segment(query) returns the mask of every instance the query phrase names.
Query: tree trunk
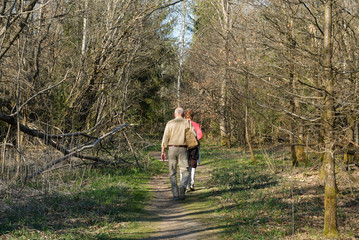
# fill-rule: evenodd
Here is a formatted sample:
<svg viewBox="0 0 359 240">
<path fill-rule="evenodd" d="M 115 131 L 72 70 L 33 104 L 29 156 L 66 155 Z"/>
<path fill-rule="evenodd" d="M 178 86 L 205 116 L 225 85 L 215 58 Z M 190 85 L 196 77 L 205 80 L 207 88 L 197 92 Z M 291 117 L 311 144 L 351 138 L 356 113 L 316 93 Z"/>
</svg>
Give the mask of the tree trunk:
<svg viewBox="0 0 359 240">
<path fill-rule="evenodd" d="M 81 51 L 83 57 L 85 57 L 87 45 L 87 29 L 88 15 L 87 10 L 88 12 L 88 0 L 85 0 L 84 5 L 84 9 L 83 26 L 83 30 L 82 34 L 83 34 L 82 38 L 82 42 Z"/>
<path fill-rule="evenodd" d="M 222 28 L 223 32 L 224 50 L 224 62 L 222 80 L 221 90 L 220 105 L 220 129 L 221 141 L 221 145 L 224 146 L 230 147 L 231 143 L 230 142 L 230 136 L 228 132 L 227 125 L 227 84 L 228 78 L 229 56 L 229 30 L 230 26 L 229 17 L 229 4 L 228 0 L 222 0 L 221 3 L 223 18 L 223 24 Z"/>
<path fill-rule="evenodd" d="M 290 64 L 289 62 L 290 68 L 289 77 L 291 84 L 293 94 L 291 105 L 292 103 L 292 110 L 296 115 L 301 116 L 301 107 L 299 99 L 298 86 L 298 82 L 297 78 L 295 74 L 295 65 L 294 52 L 296 48 L 295 34 L 294 29 L 294 20 L 292 17 L 289 24 L 290 26 L 290 33 L 289 37 L 290 45 Z M 292 133 L 294 134 L 296 133 L 298 137 L 298 144 L 296 148 L 296 153 L 292 152 L 292 165 L 295 166 L 300 162 L 306 162 L 307 158 L 304 150 L 303 131 L 303 124 L 301 119 L 297 119 L 292 128 Z M 291 151 L 295 151 L 294 145 L 291 149 Z M 291 140 L 294 142 L 294 139 Z M 294 126 L 298 126 L 297 128 Z"/>
<path fill-rule="evenodd" d="M 181 106 L 181 90 L 182 72 L 182 68 L 184 57 L 184 49 L 185 37 L 186 19 L 186 0 L 184 0 L 183 3 L 183 19 L 182 24 L 181 43 L 179 57 L 179 68 L 178 72 L 177 91 L 177 105 L 180 106 Z"/>
<path fill-rule="evenodd" d="M 324 114 L 324 126 L 325 130 L 324 143 L 325 153 L 323 162 L 325 174 L 325 205 L 324 228 L 324 235 L 327 237 L 337 237 L 339 234 L 337 226 L 337 191 L 335 171 L 335 160 L 333 155 L 334 119 L 335 114 L 334 103 L 334 81 L 332 69 L 332 10 L 333 0 L 328 0 L 325 2 L 324 13 L 324 35 L 323 58 L 324 69 L 326 77 L 324 82 L 327 93 L 324 100 L 326 108 Z"/>
<path fill-rule="evenodd" d="M 255 155 L 254 154 L 251 143 L 249 134 L 248 121 L 248 102 L 246 102 L 245 113 L 245 127 L 246 139 L 249 149 L 253 163 L 256 163 Z"/>
<path fill-rule="evenodd" d="M 251 143 L 250 139 L 249 128 L 248 117 L 249 119 L 249 114 L 248 110 L 249 106 L 249 81 L 248 70 L 246 66 L 245 67 L 245 97 L 246 95 L 245 104 L 245 128 L 245 134 L 246 142 L 247 142 L 253 163 L 256 163 L 255 155 L 254 154 Z M 244 38 L 242 38 L 242 45 L 244 53 L 244 57 L 246 64 L 248 63 L 247 54 L 247 49 L 245 43 Z"/>
<path fill-rule="evenodd" d="M 295 68 L 294 63 L 294 56 L 293 52 L 295 48 L 294 33 L 293 24 L 294 26 L 294 21 L 295 20 L 291 19 L 290 24 L 291 29 L 290 38 L 291 45 L 290 46 L 290 54 L 289 79 L 291 84 L 292 92 L 295 93 L 296 91 L 296 85 L 294 77 L 294 72 Z M 298 125 L 294 122 L 292 122 L 290 126 L 291 127 L 290 142 L 291 146 L 291 150 L 292 166 L 298 166 L 298 162 L 294 136 L 295 136 L 297 130 L 296 129 L 296 125 Z M 292 112 L 297 112 L 298 110 L 296 107 L 298 100 L 295 96 L 292 96 L 290 103 Z"/>
<path fill-rule="evenodd" d="M 16 165 L 16 169 L 14 179 L 15 182 L 19 179 L 22 150 L 22 135 L 20 129 L 21 113 L 20 109 L 21 103 L 20 105 L 21 97 L 21 80 L 22 60 L 24 56 L 24 52 L 26 45 L 26 41 L 25 41 L 22 48 L 20 49 L 19 50 L 18 55 L 19 53 L 18 66 L 18 72 L 16 90 L 17 94 L 16 99 L 16 107 L 17 115 L 16 113 L 17 125 L 17 146 Z M 20 44 L 20 38 L 18 41 L 19 41 Z"/>
<path fill-rule="evenodd" d="M 298 163 L 302 162 L 303 163 L 307 164 L 308 162 L 307 156 L 305 152 L 304 144 L 303 137 L 304 139 L 303 131 L 303 127 L 301 124 L 299 127 L 298 143 L 296 155 Z"/>
<path fill-rule="evenodd" d="M 355 142 L 358 146 L 359 144 L 359 124 L 358 120 L 355 120 L 354 133 L 355 138 Z"/>
<path fill-rule="evenodd" d="M 11 128 L 9 125 L 6 136 L 4 137 L 2 149 L 1 158 L 2 159 L 1 164 L 1 172 L 2 180 L 5 181 L 5 175 L 6 159 L 6 148 L 7 142 L 11 129 Z"/>
</svg>

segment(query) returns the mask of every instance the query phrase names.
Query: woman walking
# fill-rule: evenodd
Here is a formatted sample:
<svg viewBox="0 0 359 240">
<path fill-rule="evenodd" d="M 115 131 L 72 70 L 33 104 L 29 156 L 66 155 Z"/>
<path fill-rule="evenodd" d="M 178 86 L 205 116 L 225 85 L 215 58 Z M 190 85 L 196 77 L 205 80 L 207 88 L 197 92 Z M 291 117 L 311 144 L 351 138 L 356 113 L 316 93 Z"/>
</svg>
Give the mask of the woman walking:
<svg viewBox="0 0 359 240">
<path fill-rule="evenodd" d="M 198 162 L 199 162 L 200 158 L 200 146 L 195 147 L 199 149 L 190 149 L 189 152 L 189 175 L 188 179 L 187 190 L 195 191 L 194 185 L 195 181 L 195 174 Z M 195 131 L 197 136 L 196 136 L 198 141 L 202 139 L 203 135 L 202 131 L 199 124 L 193 121 L 192 120 L 194 115 L 192 110 L 187 108 L 184 112 L 184 119 L 189 120 L 191 123 Z M 197 153 L 195 152 L 198 151 Z"/>
</svg>

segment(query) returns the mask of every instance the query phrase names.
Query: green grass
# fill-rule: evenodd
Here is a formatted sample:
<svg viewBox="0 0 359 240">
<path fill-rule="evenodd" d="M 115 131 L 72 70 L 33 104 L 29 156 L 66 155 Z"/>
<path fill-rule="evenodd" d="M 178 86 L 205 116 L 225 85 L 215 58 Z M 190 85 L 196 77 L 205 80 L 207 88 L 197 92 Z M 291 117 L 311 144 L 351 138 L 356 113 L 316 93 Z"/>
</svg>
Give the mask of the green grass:
<svg viewBox="0 0 359 240">
<path fill-rule="evenodd" d="M 268 165 L 261 154 L 257 153 L 258 162 L 255 164 L 251 161 L 250 156 L 246 156 L 235 149 L 223 149 L 216 147 L 203 147 L 202 155 L 203 163 L 208 164 L 212 170 L 212 177 L 207 183 L 207 187 L 213 190 L 209 199 L 206 203 L 207 207 L 212 206 L 216 206 L 216 213 L 217 225 L 223 225 L 223 238 L 228 239 L 277 239 L 285 237 L 291 230 L 290 218 L 291 214 L 291 207 L 286 200 L 290 194 L 289 189 L 278 188 L 279 182 L 278 177 L 269 170 Z M 282 164 L 277 161 L 276 165 Z"/>
<path fill-rule="evenodd" d="M 163 163 L 156 161 L 151 161 L 151 168 L 141 172 L 135 169 L 117 169 L 111 168 L 87 170 L 82 180 L 69 176 L 64 177 L 66 186 L 62 191 L 58 189 L 41 196 L 32 197 L 20 204 L 12 205 L 0 222 L 0 235 L 6 239 L 144 239 L 154 230 L 146 219 L 151 217 L 144 210 L 144 204 L 150 199 L 148 181 L 154 174 L 158 174 L 163 167 Z"/>
</svg>

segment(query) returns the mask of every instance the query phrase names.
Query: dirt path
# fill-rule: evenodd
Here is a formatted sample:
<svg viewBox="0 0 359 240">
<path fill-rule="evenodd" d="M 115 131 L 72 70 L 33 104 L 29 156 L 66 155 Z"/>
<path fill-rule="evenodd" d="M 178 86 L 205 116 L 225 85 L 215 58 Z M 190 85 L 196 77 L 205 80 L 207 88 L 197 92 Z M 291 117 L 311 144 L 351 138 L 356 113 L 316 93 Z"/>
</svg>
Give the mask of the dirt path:
<svg viewBox="0 0 359 240">
<path fill-rule="evenodd" d="M 205 190 L 203 186 L 203 181 L 206 177 L 203 173 L 204 167 L 200 166 L 198 169 L 196 176 L 196 191 L 186 193 L 186 200 L 178 201 L 173 200 L 169 183 L 169 179 L 167 175 L 163 176 L 158 176 L 152 179 L 151 182 L 152 188 L 154 192 L 154 196 L 152 202 L 148 208 L 149 211 L 159 217 L 160 221 L 153 223 L 158 225 L 158 231 L 152 235 L 150 239 L 218 239 L 219 229 L 207 223 L 210 221 L 204 221 L 203 216 L 203 210 L 194 208 L 189 209 L 186 205 L 198 198 Z"/>
</svg>

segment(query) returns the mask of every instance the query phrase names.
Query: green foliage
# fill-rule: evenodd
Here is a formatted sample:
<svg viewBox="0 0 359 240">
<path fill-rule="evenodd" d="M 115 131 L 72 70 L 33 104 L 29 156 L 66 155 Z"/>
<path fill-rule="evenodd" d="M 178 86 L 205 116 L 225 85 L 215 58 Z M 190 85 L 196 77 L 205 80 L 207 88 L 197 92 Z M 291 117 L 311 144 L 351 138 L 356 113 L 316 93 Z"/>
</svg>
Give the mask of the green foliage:
<svg viewBox="0 0 359 240">
<path fill-rule="evenodd" d="M 158 39 L 158 41 L 163 41 L 161 46 L 154 46 L 151 53 L 148 56 L 141 59 L 141 63 L 147 67 L 138 71 L 133 72 L 132 76 L 134 89 L 131 92 L 132 106 L 126 115 L 126 121 L 133 124 L 143 125 L 143 132 L 154 133 L 162 133 L 163 125 L 172 115 L 173 110 L 172 103 L 173 99 L 169 95 L 171 85 L 175 80 L 174 68 L 175 60 L 174 50 L 169 42 Z"/>
</svg>

